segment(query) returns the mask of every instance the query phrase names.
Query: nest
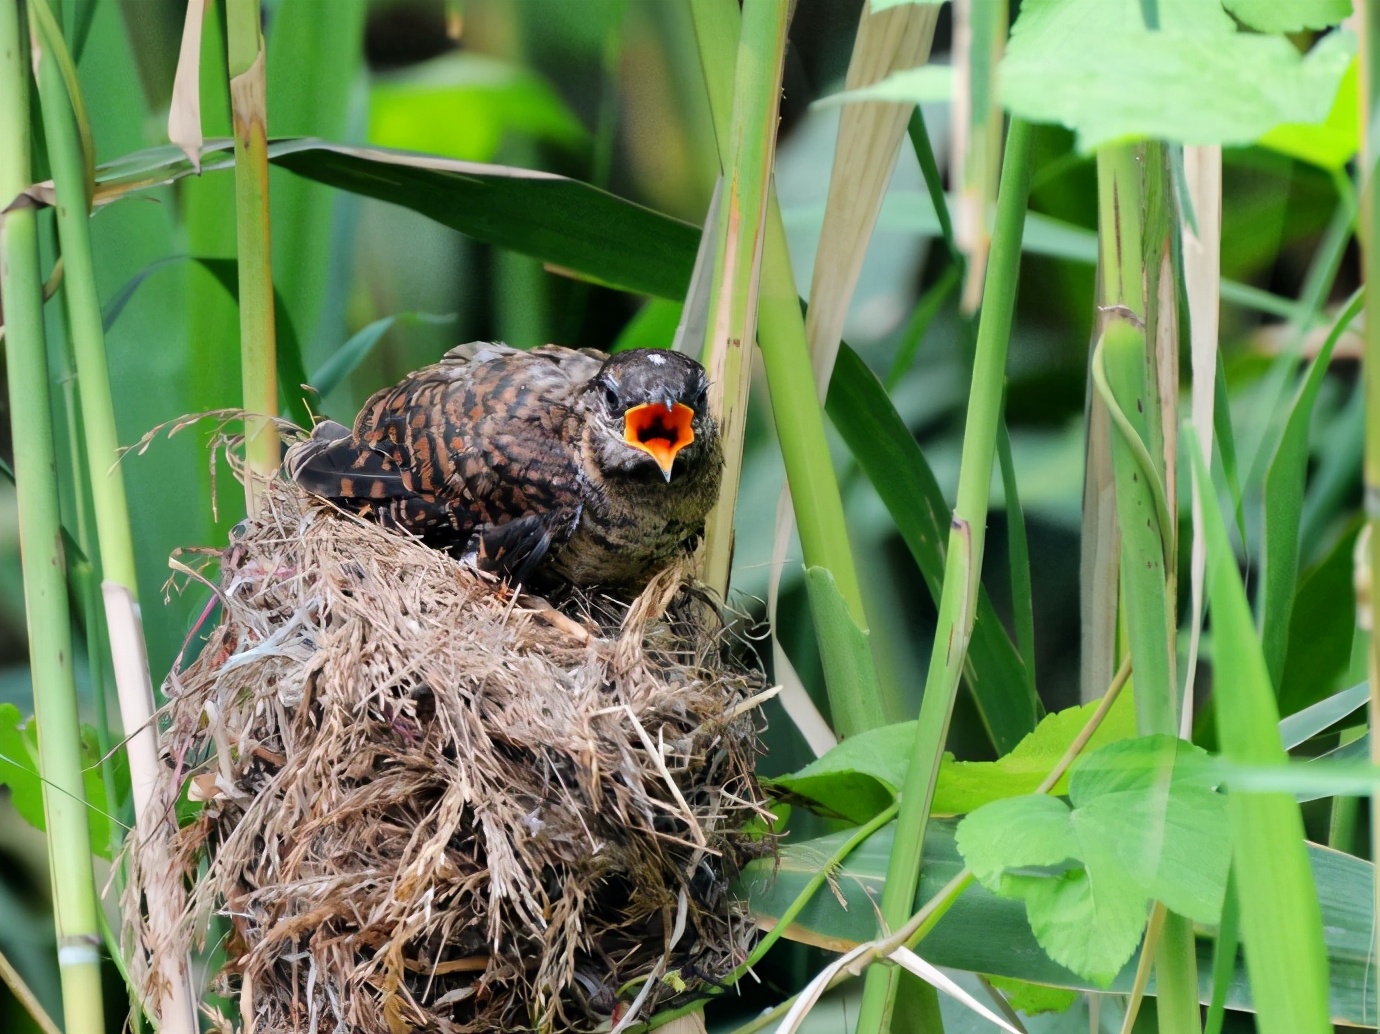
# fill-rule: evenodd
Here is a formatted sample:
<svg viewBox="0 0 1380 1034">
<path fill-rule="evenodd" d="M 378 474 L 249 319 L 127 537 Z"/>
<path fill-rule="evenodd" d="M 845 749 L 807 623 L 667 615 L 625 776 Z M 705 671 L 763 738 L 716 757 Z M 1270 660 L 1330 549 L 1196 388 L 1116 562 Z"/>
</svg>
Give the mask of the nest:
<svg viewBox="0 0 1380 1034">
<path fill-rule="evenodd" d="M 224 965 L 211 975 L 218 992 L 239 997 L 243 1023 L 258 1034 L 284 1031 L 589 1031 L 639 1015 L 711 983 L 744 958 L 752 925 L 726 891 L 742 862 L 765 849 L 744 827 L 763 812 L 753 769 L 762 677 L 735 657 L 717 613 L 679 570 L 665 571 L 631 604 L 580 596 L 560 607 L 521 595 L 408 538 L 391 534 L 275 483 L 260 517 L 244 522 L 218 559 L 221 618 L 195 662 L 168 676 L 156 805 L 134 836 L 125 914 L 139 917 L 151 895 L 172 893 L 186 905 L 169 929 L 131 928 L 145 989 L 152 996 L 163 965 L 205 946 L 208 928 L 221 927 Z"/>
</svg>

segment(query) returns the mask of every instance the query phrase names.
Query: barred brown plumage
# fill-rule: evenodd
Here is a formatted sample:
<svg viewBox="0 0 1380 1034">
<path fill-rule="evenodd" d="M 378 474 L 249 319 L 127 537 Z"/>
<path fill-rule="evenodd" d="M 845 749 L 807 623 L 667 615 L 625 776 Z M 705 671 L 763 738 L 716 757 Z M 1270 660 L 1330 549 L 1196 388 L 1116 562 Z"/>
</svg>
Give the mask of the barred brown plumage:
<svg viewBox="0 0 1380 1034">
<path fill-rule="evenodd" d="M 520 582 L 545 581 L 635 589 L 696 542 L 718 493 L 722 462 L 718 430 L 705 404 L 708 381 L 702 366 L 686 356 L 663 350 L 632 350 L 615 355 L 550 345 L 524 351 L 498 344 L 474 343 L 453 348 L 439 361 L 374 394 L 363 407 L 351 429 L 331 420 L 317 424 L 310 438 L 290 448 L 284 467 L 302 488 L 386 525 L 419 534 L 425 541 Z"/>
</svg>

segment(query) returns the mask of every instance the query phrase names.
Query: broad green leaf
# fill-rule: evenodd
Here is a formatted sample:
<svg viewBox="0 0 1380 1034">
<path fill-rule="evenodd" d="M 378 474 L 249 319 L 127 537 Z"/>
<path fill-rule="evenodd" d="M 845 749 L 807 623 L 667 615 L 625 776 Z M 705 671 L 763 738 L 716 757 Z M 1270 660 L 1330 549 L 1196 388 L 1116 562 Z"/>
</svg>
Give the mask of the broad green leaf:
<svg viewBox="0 0 1380 1034">
<path fill-rule="evenodd" d="M 1081 846 L 1071 821 L 1069 805 L 1059 798 L 1040 793 L 995 801 L 975 811 L 959 824 L 957 832 L 958 847 L 978 881 L 993 891 L 1011 896 L 1024 897 L 1023 888 L 1011 881 L 1029 878 L 1021 871 L 1034 868 L 1070 868 L 1062 863 L 1077 863 L 1081 854 Z"/>
<path fill-rule="evenodd" d="M 891 804 L 904 781 L 917 724 L 913 721 L 885 726 L 851 737 L 799 771 L 768 782 L 776 789 L 817 802 L 826 809 L 855 822 L 863 823 Z M 939 815 L 966 813 L 997 799 L 1032 794 L 1077 737 L 1101 703 L 1096 701 L 1044 716 L 1035 730 L 1024 737 L 1008 755 L 991 762 L 961 762 L 946 754 L 941 764 L 932 812 Z M 1135 718 L 1129 690 L 1116 702 L 1087 745 L 1088 750 L 1135 735 Z M 1067 792 L 1068 775 L 1055 786 L 1054 793 Z"/>
<path fill-rule="evenodd" d="M 606 286 L 678 300 L 685 296 L 701 230 L 583 183 L 549 173 L 403 154 L 379 148 L 346 148 L 310 141 L 281 141 L 270 146 L 270 161 L 303 176 L 349 191 L 407 207 L 474 238 L 537 258 L 552 266 Z"/>
<path fill-rule="evenodd" d="M 1024 900 L 1028 919 L 1040 945 L 1054 961 L 1106 988 L 1135 951 L 1148 917 L 1148 907 L 1133 883 L 1112 867 L 1094 877 L 1086 868 L 1077 868 L 1052 876 L 1006 876 L 1003 881 L 1003 894 Z"/>
<path fill-rule="evenodd" d="M 1021 901 L 999 897 L 976 883 L 968 888 L 918 948 L 924 958 L 936 965 L 1082 991 L 1099 991 L 1103 988 L 1051 960 L 1034 939 Z M 1371 958 L 1373 866 L 1367 861 L 1310 844 L 1307 852 L 1320 897 L 1330 968 L 1331 1017 L 1336 1024 L 1373 1025 L 1376 966 Z M 895 827 L 893 822 L 854 850 L 830 881 L 835 893 L 816 893 L 785 933 L 788 938 L 841 953 L 878 935 L 877 912 Z M 770 927 L 822 866 L 855 831 L 849 828 L 819 839 L 784 845 L 778 857 L 750 862 L 735 888 L 760 924 Z M 917 908 L 932 898 L 965 867 L 955 845 L 955 820 L 935 819 L 927 827 Z M 1227 1006 L 1233 1009 L 1252 1009 L 1250 986 L 1239 957 L 1227 986 Z M 1110 991 L 1125 994 L 1133 985 L 1136 962 L 1134 957 L 1113 980 Z M 1213 941 L 1204 934 L 1198 941 L 1199 971 L 1210 974 Z M 1201 998 L 1206 1001 L 1212 988 L 1205 978 Z"/>
<path fill-rule="evenodd" d="M 839 350 L 826 401 L 828 415 L 887 507 L 937 606 L 941 591 L 951 509 L 913 436 L 895 409 L 883 385 L 855 352 L 845 344 Z M 1043 710 L 1030 690 L 1020 657 L 995 612 L 985 588 L 980 591 L 965 675 L 997 753 L 1008 753 L 1034 728 Z"/>
<path fill-rule="evenodd" d="M 1339 85 L 1331 110 L 1323 121 L 1312 123 L 1289 123 L 1275 127 L 1258 139 L 1259 145 L 1332 171 L 1341 170 L 1356 155 L 1359 148 L 1358 80 L 1359 76 L 1359 61 L 1353 58 Z"/>
<path fill-rule="evenodd" d="M 1151 32 L 1139 20 L 1139 4 L 1120 0 L 1032 0 L 1023 5 L 1001 68 L 1003 99 L 1015 115 L 1037 122 L 1057 122 L 1077 131 L 1079 150 L 1090 151 L 1108 142 L 1136 138 L 1156 138 L 1187 144 L 1249 144 L 1283 123 L 1318 123 L 1326 117 L 1356 46 L 1353 35 L 1342 32 L 1330 34 L 1304 56 L 1284 38 L 1231 31 L 1219 22 L 1227 17 L 1217 4 L 1191 0 L 1177 4 L 1160 3 L 1160 30 Z"/>
<path fill-rule="evenodd" d="M 1032 733 L 1023 738 L 1011 753 L 993 762 L 956 761 L 947 755 L 941 765 L 933 809 L 936 814 L 960 814 L 970 812 L 986 803 L 1000 798 L 1032 793 L 1059 761 L 1100 705 L 1100 700 L 1046 715 Z M 1129 687 L 1113 705 L 1086 746 L 1088 751 L 1135 735 L 1136 725 L 1134 706 Z M 1055 794 L 1064 794 L 1070 782 L 1068 774 L 1052 789 Z"/>
<path fill-rule="evenodd" d="M 1318 890 L 1305 851 L 1303 822 L 1298 803 L 1284 794 L 1229 793 L 1228 798 L 1234 876 L 1243 904 L 1241 919 L 1242 936 L 1262 1034 L 1305 1034 L 1328 1031 L 1327 1000 L 1329 973 Z M 1279 717 L 1269 675 L 1251 617 L 1250 608 L 1220 512 L 1213 506 L 1205 506 L 1203 524 L 1209 567 L 1209 610 L 1213 635 L 1213 701 L 1224 758 L 1238 763 L 1274 765 L 1286 760 L 1278 730 Z M 1185 430 L 1184 447 L 1193 462 L 1194 476 L 1206 499 L 1212 500 L 1211 481 L 1192 430 Z M 1253 905 L 1269 901 L 1269 909 Z"/>
<path fill-rule="evenodd" d="M 1207 925 L 1219 918 L 1230 855 L 1221 831 L 1225 818 L 1225 802 L 1192 762 L 1206 755 L 1200 749 L 1166 735 L 1122 740 L 1095 751 L 1075 765 L 1069 786 L 1074 819 L 1088 861 L 1096 873 L 1105 865 L 1130 875 L 1153 899 L 1162 901 L 1171 911 Z"/>
<path fill-rule="evenodd" d="M 588 135 L 579 121 L 546 81 L 531 70 L 473 51 L 457 51 L 375 80 L 370 90 L 368 139 L 374 145 L 473 161 L 493 161 L 508 132 L 572 147 L 586 142 Z"/>
<path fill-rule="evenodd" d="M 625 291 L 679 300 L 685 295 L 700 236 L 700 229 L 581 182 L 550 173 L 365 147 L 349 147 L 306 138 L 275 140 L 268 148 L 270 162 L 307 178 L 351 192 L 406 207 L 479 240 L 540 259 L 558 270 Z M 97 204 L 105 204 L 131 193 L 188 177 L 193 171 L 185 156 L 171 145 L 127 155 L 97 169 Z M 212 141 L 202 149 L 204 174 L 233 168 L 230 141 Z M 42 184 L 32 192 L 47 204 L 52 197 Z"/>
<path fill-rule="evenodd" d="M 1051 958 L 1104 986 L 1109 984 L 1137 947 L 1151 900 L 1161 900 L 1173 911 L 1205 924 L 1217 921 L 1229 864 L 1228 844 L 1220 835 L 1227 803 L 1203 781 L 1201 771 L 1178 765 L 1179 756 L 1197 750 L 1166 735 L 1118 741 L 1086 755 L 1074 768 L 1069 789 L 1072 806 L 1045 794 L 997 800 L 974 811 L 958 827 L 958 846 L 979 881 L 990 890 L 1025 901 L 1032 930 Z"/>
<path fill-rule="evenodd" d="M 1263 33 L 1295 33 L 1329 28 L 1339 24 L 1352 14 L 1352 0 L 1221 0 L 1226 11 L 1250 28 Z"/>
<path fill-rule="evenodd" d="M 826 810 L 861 825 L 892 804 L 904 780 L 910 753 L 915 741 L 916 721 L 878 727 L 847 738 L 798 772 L 769 781 L 771 788 L 815 801 Z"/>
</svg>

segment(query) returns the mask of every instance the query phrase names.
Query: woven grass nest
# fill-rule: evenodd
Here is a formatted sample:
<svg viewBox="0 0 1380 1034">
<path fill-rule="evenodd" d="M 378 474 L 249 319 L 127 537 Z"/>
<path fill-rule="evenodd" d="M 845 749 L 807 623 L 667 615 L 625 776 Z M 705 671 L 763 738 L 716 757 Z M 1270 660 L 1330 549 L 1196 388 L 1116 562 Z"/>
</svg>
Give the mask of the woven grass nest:
<svg viewBox="0 0 1380 1034">
<path fill-rule="evenodd" d="M 570 599 L 557 608 L 486 578 L 439 552 L 335 510 L 278 481 L 258 517 L 241 524 L 219 561 L 220 622 L 196 660 L 165 682 L 157 822 L 142 822 L 134 841 L 126 915 L 162 885 L 184 896 L 187 905 L 171 930 L 132 929 L 149 993 L 162 960 L 202 947 L 215 914 L 227 917 L 223 969 L 211 975 L 220 993 L 239 997 L 244 1028 L 259 1034 L 293 1031 L 592 1032 L 696 991 L 743 960 L 752 925 L 725 890 L 743 862 L 766 848 L 743 828 L 762 812 L 762 794 L 753 775 L 763 678 L 736 656 L 716 611 L 679 569 L 664 572 L 630 605 L 592 596 Z M 195 819 L 170 822 L 181 796 L 205 802 Z"/>
</svg>

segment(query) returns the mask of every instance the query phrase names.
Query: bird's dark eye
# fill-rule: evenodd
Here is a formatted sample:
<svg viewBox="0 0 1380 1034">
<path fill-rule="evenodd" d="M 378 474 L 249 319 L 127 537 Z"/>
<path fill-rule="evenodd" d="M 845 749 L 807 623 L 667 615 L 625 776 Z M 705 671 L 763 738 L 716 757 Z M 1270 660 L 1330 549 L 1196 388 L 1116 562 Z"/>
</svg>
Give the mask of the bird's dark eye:
<svg viewBox="0 0 1380 1034">
<path fill-rule="evenodd" d="M 707 381 L 701 381 L 699 385 L 693 400 L 692 408 L 699 410 L 707 402 L 707 394 L 709 385 Z"/>
<path fill-rule="evenodd" d="M 621 399 L 618 390 L 617 385 L 609 379 L 600 379 L 599 386 L 603 393 L 605 401 L 610 408 L 616 410 L 621 407 Z"/>
</svg>

